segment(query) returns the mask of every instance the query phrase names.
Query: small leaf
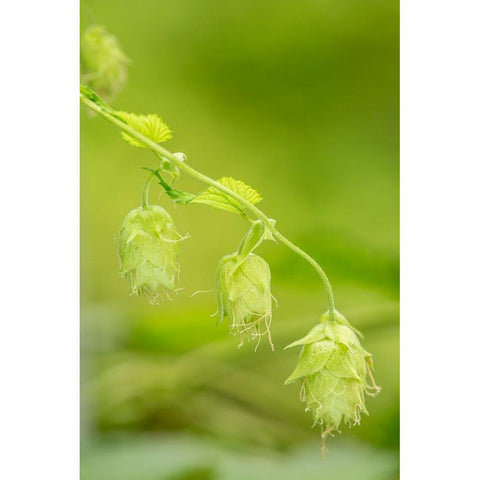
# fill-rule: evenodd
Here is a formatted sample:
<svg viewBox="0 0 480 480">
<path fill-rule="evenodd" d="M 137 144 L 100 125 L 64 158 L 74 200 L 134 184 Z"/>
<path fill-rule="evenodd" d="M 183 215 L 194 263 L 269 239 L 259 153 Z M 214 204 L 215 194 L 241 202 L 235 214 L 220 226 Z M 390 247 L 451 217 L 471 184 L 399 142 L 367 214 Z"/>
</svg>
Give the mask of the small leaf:
<svg viewBox="0 0 480 480">
<path fill-rule="evenodd" d="M 161 118 L 154 114 L 138 115 L 133 113 L 121 112 L 117 112 L 117 116 L 123 120 L 131 127 L 155 143 L 165 142 L 172 137 L 172 133 L 168 126 L 163 122 Z M 137 147 L 148 148 L 146 145 L 122 131 L 122 138 L 131 145 Z"/>
<path fill-rule="evenodd" d="M 200 203 L 209 205 L 221 209 L 235 213 L 240 214 L 244 213 L 244 206 L 234 199 L 230 197 L 225 193 L 215 187 L 209 187 L 198 195 L 191 203 Z M 218 183 L 228 188 L 248 202 L 253 205 L 258 204 L 262 199 L 261 195 L 253 188 L 247 185 L 242 180 L 236 180 L 230 177 L 224 177 L 218 180 Z"/>
</svg>

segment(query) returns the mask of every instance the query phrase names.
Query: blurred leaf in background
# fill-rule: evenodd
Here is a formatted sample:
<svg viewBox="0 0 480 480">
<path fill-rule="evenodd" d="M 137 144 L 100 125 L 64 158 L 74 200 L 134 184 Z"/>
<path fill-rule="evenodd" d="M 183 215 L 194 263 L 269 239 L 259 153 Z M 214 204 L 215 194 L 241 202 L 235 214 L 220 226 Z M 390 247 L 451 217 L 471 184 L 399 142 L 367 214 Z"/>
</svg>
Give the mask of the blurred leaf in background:
<svg viewBox="0 0 480 480">
<path fill-rule="evenodd" d="M 120 277 L 115 237 L 126 213 L 139 205 L 146 173 L 141 166 L 156 166 L 156 159 L 146 150 L 129 148 L 110 124 L 81 110 L 82 474 L 83 480 L 224 479 L 302 478 L 395 479 L 398 462 L 398 287 L 399 201 L 398 90 L 398 1 L 386 0 L 359 2 L 352 0 L 263 0 L 236 2 L 178 0 L 174 2 L 159 0 L 81 0 L 81 29 L 97 23 L 106 26 L 119 40 L 130 62 L 128 86 L 115 98 L 114 107 L 124 111 L 157 113 L 175 133 L 166 148 L 187 153 L 189 163 L 211 176 L 241 178 L 261 192 L 263 209 L 276 220 L 280 230 L 319 261 L 332 281 L 339 310 L 365 335 L 364 347 L 374 355 L 376 380 L 384 388 L 379 397 L 366 401 L 370 414 L 360 425 L 329 441 L 330 457 L 320 462 L 320 435 L 299 400 L 297 386 L 282 386 L 296 362 L 297 354 L 281 348 L 308 331 L 327 307 L 321 284 L 311 266 L 282 247 L 269 242 L 258 250 L 271 266 L 273 293 L 280 303 L 273 313 L 272 333 L 277 352 L 261 345 L 255 354 L 250 344 L 239 350 L 226 325 L 215 327 L 215 271 L 220 257 L 235 250 L 247 226 L 238 216 L 203 205 L 176 206 L 154 185 L 149 200 L 168 209 L 179 231 L 192 235 L 181 246 L 181 290 L 171 301 L 152 307 L 143 298 L 129 297 L 127 283 Z M 206 186 L 184 176 L 178 183 L 180 190 L 199 192 Z M 196 291 L 213 291 L 190 297 Z"/>
<path fill-rule="evenodd" d="M 101 445 L 92 445 L 83 466 L 83 478 L 94 480 L 113 478 L 117 480 L 128 480 L 132 478 L 139 480 L 224 480 L 267 479 L 290 480 L 295 477 L 304 480 L 315 480 L 319 478 L 327 478 L 331 480 L 342 480 L 354 478 L 360 480 L 382 480 L 395 478 L 395 454 L 370 447 L 357 445 L 350 442 L 340 441 L 327 459 L 321 464 L 318 460 L 318 446 L 310 444 L 285 452 L 258 451 L 254 453 L 224 448 L 216 442 L 185 435 L 169 435 L 160 439 L 148 436 L 142 436 L 134 441 L 124 439 Z"/>
</svg>

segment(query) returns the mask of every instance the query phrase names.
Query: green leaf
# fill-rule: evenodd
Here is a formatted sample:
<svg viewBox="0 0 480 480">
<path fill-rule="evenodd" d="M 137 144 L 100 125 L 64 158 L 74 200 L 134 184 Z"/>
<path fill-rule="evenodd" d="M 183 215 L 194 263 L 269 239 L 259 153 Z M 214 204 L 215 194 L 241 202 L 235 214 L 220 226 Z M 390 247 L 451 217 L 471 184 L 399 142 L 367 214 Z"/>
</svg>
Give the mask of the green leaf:
<svg viewBox="0 0 480 480">
<path fill-rule="evenodd" d="M 243 214 L 245 208 L 239 202 L 217 188 L 215 187 L 209 187 L 198 195 L 191 203 L 200 203 L 205 204 L 234 213 Z M 258 204 L 262 199 L 261 195 L 253 188 L 247 185 L 242 180 L 236 180 L 230 177 L 224 177 L 216 181 L 226 187 L 238 195 L 251 204 L 254 205 Z"/>
<path fill-rule="evenodd" d="M 154 114 L 138 115 L 133 113 L 121 112 L 116 112 L 117 116 L 123 120 L 131 127 L 155 143 L 165 142 L 172 137 L 172 133 L 169 127 L 163 122 L 161 118 Z M 137 147 L 148 148 L 146 145 L 124 132 L 122 132 L 122 138 L 131 145 Z"/>
</svg>

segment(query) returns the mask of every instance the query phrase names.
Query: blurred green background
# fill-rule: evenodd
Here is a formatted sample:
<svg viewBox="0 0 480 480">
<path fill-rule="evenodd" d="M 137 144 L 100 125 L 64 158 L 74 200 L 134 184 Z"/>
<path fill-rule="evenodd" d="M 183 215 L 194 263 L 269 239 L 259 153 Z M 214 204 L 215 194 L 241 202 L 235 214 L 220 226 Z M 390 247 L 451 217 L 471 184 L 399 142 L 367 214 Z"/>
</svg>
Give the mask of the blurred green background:
<svg viewBox="0 0 480 480">
<path fill-rule="evenodd" d="M 192 235 L 181 247 L 181 290 L 171 301 L 152 308 L 143 298 L 129 297 L 127 284 L 119 275 L 115 236 L 126 213 L 139 205 L 141 189 L 146 175 L 141 166 L 156 166 L 156 159 L 145 150 L 134 149 L 122 141 L 116 127 L 81 110 L 81 218 L 82 480 L 151 480 L 318 479 L 398 479 L 399 403 L 398 302 L 399 278 L 399 16 L 397 0 L 277 0 L 235 1 L 81 0 L 81 30 L 93 23 L 105 24 L 118 38 L 131 61 L 128 86 L 112 104 L 119 109 L 141 113 L 158 112 L 175 133 L 165 147 L 186 153 L 189 164 L 213 177 L 234 176 L 253 186 L 264 196 L 261 206 L 284 234 L 315 257 L 327 271 L 335 291 L 338 309 L 365 335 L 364 345 L 374 356 L 377 382 L 384 388 L 379 397 L 366 399 L 370 414 L 359 425 L 328 441 L 329 457 L 321 462 L 319 429 L 311 429 L 311 416 L 303 411 L 298 385 L 282 386 L 293 368 L 299 351 L 283 351 L 283 346 L 306 333 L 326 309 L 326 300 L 318 277 L 310 266 L 286 248 L 267 242 L 258 251 L 271 265 L 273 293 L 278 300 L 272 330 L 276 351 L 272 353 L 265 341 L 255 354 L 251 343 L 239 350 L 226 325 L 215 326 L 215 292 L 191 296 L 195 291 L 214 289 L 214 274 L 219 258 L 235 249 L 247 226 L 239 217 L 201 205 L 177 207 L 154 185 L 149 200 L 169 209 L 180 232 Z M 185 176 L 177 183 L 180 189 L 197 192 L 204 186 Z"/>
</svg>

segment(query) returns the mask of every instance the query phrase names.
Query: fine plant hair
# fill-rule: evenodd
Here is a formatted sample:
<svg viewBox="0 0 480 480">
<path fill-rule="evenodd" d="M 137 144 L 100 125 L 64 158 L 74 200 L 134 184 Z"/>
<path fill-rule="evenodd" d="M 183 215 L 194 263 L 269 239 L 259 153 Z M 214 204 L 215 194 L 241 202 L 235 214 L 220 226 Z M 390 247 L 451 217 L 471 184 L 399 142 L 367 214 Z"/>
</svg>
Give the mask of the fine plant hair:
<svg viewBox="0 0 480 480">
<path fill-rule="evenodd" d="M 255 252 L 264 241 L 272 241 L 286 247 L 309 263 L 318 274 L 323 284 L 327 301 L 327 311 L 318 316 L 318 322 L 307 335 L 284 348 L 302 346 L 297 365 L 285 383 L 300 382 L 300 398 L 313 415 L 314 425 L 320 425 L 322 445 L 328 436 L 340 431 L 342 425 L 356 425 L 360 423 L 362 413 L 368 414 L 365 403 L 365 395 L 375 396 L 380 390 L 373 378 L 373 357 L 360 344 L 361 335 L 336 309 L 332 287 L 325 272 L 315 259 L 283 235 L 276 226 L 276 221 L 263 212 L 258 206 L 263 197 L 255 190 L 242 181 L 227 176 L 216 180 L 192 167 L 183 152 L 172 153 L 161 145 L 172 137 L 172 131 L 157 114 L 136 114 L 114 109 L 104 99 L 112 100 L 126 82 L 128 61 L 115 37 L 104 26 L 93 25 L 83 34 L 81 43 L 82 81 L 80 88 L 80 101 L 92 112 L 102 117 L 120 129 L 121 136 L 131 147 L 149 149 L 157 161 L 154 166 L 142 167 L 147 174 L 142 193 L 140 206 L 127 214 L 122 224 L 118 237 L 118 251 L 121 263 L 121 273 L 128 282 L 131 294 L 143 295 L 150 303 L 155 304 L 169 298 L 169 293 L 178 289 L 179 256 L 180 243 L 187 238 L 179 234 L 170 215 L 162 206 L 149 204 L 149 188 L 155 180 L 176 205 L 202 204 L 238 215 L 247 225 L 246 233 L 240 241 L 236 252 L 224 254 L 219 262 L 216 277 L 218 323 L 228 320 L 231 333 L 240 339 L 240 346 L 249 341 L 253 342 L 256 350 L 262 338 L 266 338 L 273 352 L 272 329 L 272 294 L 270 288 L 271 273 L 268 263 Z M 183 173 L 205 184 L 205 189 L 198 193 L 184 192 L 173 186 Z"/>
</svg>

